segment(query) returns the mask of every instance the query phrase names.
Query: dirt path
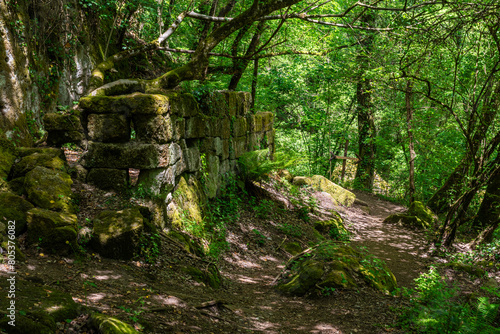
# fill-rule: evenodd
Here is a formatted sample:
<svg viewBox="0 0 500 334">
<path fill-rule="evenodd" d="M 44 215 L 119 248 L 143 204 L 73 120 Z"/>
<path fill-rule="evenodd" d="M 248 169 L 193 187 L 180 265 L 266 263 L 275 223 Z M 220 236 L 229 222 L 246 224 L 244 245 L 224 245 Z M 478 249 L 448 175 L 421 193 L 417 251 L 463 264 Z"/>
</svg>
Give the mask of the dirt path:
<svg viewBox="0 0 500 334">
<path fill-rule="evenodd" d="M 396 332 L 391 326 L 395 323 L 395 315 L 391 310 L 400 306 L 401 299 L 388 296 L 382 296 L 368 289 L 359 291 L 337 291 L 331 296 L 324 298 L 296 298 L 283 296 L 275 291 L 270 283 L 283 267 L 283 259 L 255 254 L 248 254 L 243 258 L 234 258 L 231 265 L 223 268 L 224 275 L 233 283 L 226 292 L 234 312 L 244 318 L 242 331 L 266 333 L 320 333 L 324 334 L 343 333 L 379 333 Z M 374 196 L 360 193 L 357 197 L 368 204 L 369 214 L 365 212 L 367 207 L 357 205 L 352 208 L 343 210 L 342 215 L 355 233 L 352 240 L 353 245 L 366 247 L 370 253 L 386 261 L 398 280 L 399 286 L 410 287 L 424 266 L 421 257 L 424 253 L 425 241 L 421 234 L 399 227 L 382 224 L 383 219 L 390 214 L 405 211 L 403 207 L 378 199 Z"/>
</svg>

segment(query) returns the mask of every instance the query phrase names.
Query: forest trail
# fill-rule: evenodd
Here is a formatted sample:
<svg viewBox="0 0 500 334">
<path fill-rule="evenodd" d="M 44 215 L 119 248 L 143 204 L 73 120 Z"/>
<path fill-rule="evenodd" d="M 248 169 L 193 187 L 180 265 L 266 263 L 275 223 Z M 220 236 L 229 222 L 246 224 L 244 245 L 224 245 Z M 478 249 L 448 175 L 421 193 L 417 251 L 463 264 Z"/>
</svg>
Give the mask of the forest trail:
<svg viewBox="0 0 500 334">
<path fill-rule="evenodd" d="M 223 273 L 232 283 L 229 287 L 231 310 L 244 318 L 244 328 L 250 332 L 269 333 L 317 333 L 326 334 L 343 333 L 378 333 L 397 332 L 392 326 L 396 321 L 396 315 L 391 311 L 401 306 L 402 299 L 375 293 L 369 289 L 362 289 L 358 291 L 335 291 L 331 296 L 319 298 L 288 297 L 276 292 L 272 284 L 273 280 L 283 267 L 283 261 L 269 256 L 237 259 L 230 268 L 223 268 Z M 373 195 L 357 193 L 357 197 L 368 205 L 369 213 L 366 206 L 355 205 L 351 208 L 344 208 L 340 211 L 347 225 L 354 233 L 351 244 L 360 247 L 366 247 L 369 252 L 385 261 L 396 277 L 399 287 L 413 287 L 413 281 L 424 267 L 425 240 L 423 234 L 397 226 L 382 224 L 383 219 L 391 214 L 405 211 L 404 207 L 379 199 Z"/>
</svg>

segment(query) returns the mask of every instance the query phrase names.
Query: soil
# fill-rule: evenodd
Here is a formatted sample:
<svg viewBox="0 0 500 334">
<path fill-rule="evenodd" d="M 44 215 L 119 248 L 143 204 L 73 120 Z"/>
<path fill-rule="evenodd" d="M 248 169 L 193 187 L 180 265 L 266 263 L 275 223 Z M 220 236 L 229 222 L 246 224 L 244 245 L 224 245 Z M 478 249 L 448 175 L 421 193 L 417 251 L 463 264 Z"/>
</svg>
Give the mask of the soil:
<svg viewBox="0 0 500 334">
<path fill-rule="evenodd" d="M 279 293 L 274 289 L 273 282 L 291 256 L 282 247 L 286 241 L 299 241 L 304 248 L 313 238 L 305 232 L 300 237 L 289 232 L 305 224 L 295 212 L 266 202 L 260 202 L 270 206 L 258 211 L 253 203 L 246 203 L 240 211 L 239 219 L 228 226 L 229 249 L 216 264 L 223 277 L 223 287 L 216 290 L 195 281 L 180 269 L 188 264 L 201 268 L 212 265 L 209 260 L 186 253 L 180 246 L 168 239 L 163 239 L 161 254 L 155 265 L 149 265 L 140 260 L 120 261 L 105 259 L 89 250 L 80 255 L 67 257 L 44 254 L 43 250 L 34 248 L 24 249 L 28 259 L 17 269 L 21 278 L 40 284 L 44 284 L 70 293 L 75 301 L 89 308 L 118 318 L 132 324 L 143 333 L 285 333 L 398 333 L 397 324 L 398 311 L 408 302 L 400 297 L 382 295 L 368 288 L 355 291 L 336 290 L 324 296 L 290 297 Z M 399 286 L 411 288 L 415 279 L 432 259 L 427 256 L 427 244 L 424 233 L 381 223 L 388 214 L 405 211 L 404 207 L 382 200 L 370 194 L 356 193 L 361 202 L 350 208 L 338 208 L 347 226 L 353 233 L 351 244 L 360 247 L 366 247 L 368 251 L 386 262 L 397 278 Z M 80 194 L 80 207 L 79 219 L 82 225 L 99 210 L 123 206 L 122 200 L 114 194 L 76 183 L 74 191 Z M 84 325 L 88 316 L 83 315 L 68 324 L 59 324 L 61 333 L 94 333 Z M 321 211 L 323 203 L 319 201 L 317 211 Z"/>
</svg>

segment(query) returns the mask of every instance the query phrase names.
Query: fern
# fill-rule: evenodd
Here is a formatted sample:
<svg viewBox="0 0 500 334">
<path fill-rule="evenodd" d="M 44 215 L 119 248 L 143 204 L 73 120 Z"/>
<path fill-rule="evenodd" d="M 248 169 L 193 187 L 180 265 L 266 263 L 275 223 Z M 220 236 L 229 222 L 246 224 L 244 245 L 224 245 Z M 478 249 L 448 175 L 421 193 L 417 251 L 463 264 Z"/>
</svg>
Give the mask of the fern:
<svg viewBox="0 0 500 334">
<path fill-rule="evenodd" d="M 239 163 L 242 179 L 246 182 L 251 181 L 259 181 L 267 178 L 272 171 L 281 169 L 285 169 L 292 165 L 297 163 L 299 159 L 279 151 L 275 153 L 272 160 L 270 158 L 269 150 L 265 149 L 261 150 L 247 152 L 240 157 L 238 161 Z"/>
</svg>

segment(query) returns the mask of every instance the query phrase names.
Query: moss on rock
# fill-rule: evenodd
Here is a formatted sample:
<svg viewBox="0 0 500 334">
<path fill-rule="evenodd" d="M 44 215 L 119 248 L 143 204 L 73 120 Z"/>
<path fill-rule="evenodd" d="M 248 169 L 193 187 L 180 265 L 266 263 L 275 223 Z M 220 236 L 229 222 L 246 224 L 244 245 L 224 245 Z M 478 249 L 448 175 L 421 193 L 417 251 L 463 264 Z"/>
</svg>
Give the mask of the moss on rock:
<svg viewBox="0 0 500 334">
<path fill-rule="evenodd" d="M 177 231 L 171 230 L 173 231 L 169 231 L 167 235 L 181 244 L 186 251 L 190 253 L 201 257 L 205 255 L 203 249 L 199 243 L 194 240 L 188 235 L 184 233 Z"/>
<path fill-rule="evenodd" d="M 75 318 L 81 313 L 81 307 L 73 301 L 71 295 L 57 290 L 52 287 L 46 286 L 38 286 L 30 282 L 18 278 L 15 282 L 16 290 L 16 303 L 15 326 L 8 325 L 9 318 L 4 316 L 0 321 L 0 329 L 4 330 L 8 333 L 23 334 L 31 333 L 36 334 L 54 334 L 57 330 L 56 323 Z M 5 311 L 9 307 L 10 299 L 6 298 L 0 298 L 0 308 Z M 2 291 L 8 291 L 9 281 L 2 278 L 0 285 Z M 23 311 L 23 315 L 16 312 Z"/>
<path fill-rule="evenodd" d="M 57 252 L 64 252 L 68 253 L 76 249 L 77 243 L 77 215 L 63 212 L 56 212 L 39 208 L 34 208 L 27 212 L 28 230 L 28 242 L 32 244 L 37 244 L 50 251 Z"/>
<path fill-rule="evenodd" d="M 128 142 L 131 137 L 130 120 L 127 116 L 120 114 L 90 114 L 88 117 L 87 129 L 90 140 L 101 142 L 110 142 L 117 143 Z"/>
<path fill-rule="evenodd" d="M 204 283 L 212 288 L 217 289 L 221 286 L 221 276 L 216 266 L 209 266 L 209 268 L 203 271 L 195 267 L 191 266 L 189 266 L 182 268 L 182 272 L 183 271 L 191 276 L 195 280 L 201 283 Z"/>
<path fill-rule="evenodd" d="M 203 229 L 203 208 L 207 202 L 202 185 L 198 179 L 191 175 L 191 176 L 184 175 L 180 178 L 173 194 L 173 200 L 167 205 L 167 215 L 170 220 L 173 227 L 179 230 L 182 230 L 188 228 L 187 224 L 194 225 L 198 225 Z"/>
<path fill-rule="evenodd" d="M 91 317 L 89 322 L 92 327 L 97 330 L 102 334 L 137 334 L 138 332 L 130 325 L 116 318 L 107 316 L 99 313 L 92 313 Z"/>
<path fill-rule="evenodd" d="M 86 113 L 93 114 L 105 114 L 109 113 L 126 114 L 156 114 L 161 115 L 169 112 L 170 100 L 175 96 L 167 96 L 159 94 L 153 94 L 133 93 L 128 95 L 108 96 L 87 96 L 80 99 L 79 105 Z"/>
<path fill-rule="evenodd" d="M 315 175 L 311 177 L 294 177 L 293 182 L 294 185 L 301 186 L 307 185 L 318 191 L 322 191 L 327 193 L 331 195 L 333 200 L 336 205 L 342 205 L 348 207 L 352 206 L 356 198 L 356 196 L 351 192 L 343 188 L 332 182 L 323 176 L 319 175 Z"/>
<path fill-rule="evenodd" d="M 286 243 L 283 247 L 284 250 L 293 255 L 300 254 L 298 253 L 302 252 L 302 248 L 298 242 L 288 242 L 290 243 Z"/>
<path fill-rule="evenodd" d="M 432 228 L 436 223 L 438 218 L 434 213 L 421 202 L 415 201 L 410 205 L 410 209 L 405 213 L 398 214 L 394 214 L 387 217 L 384 221 L 384 223 L 395 224 L 402 226 L 404 226 L 426 230 Z"/>
<path fill-rule="evenodd" d="M 363 285 L 368 285 L 381 292 L 387 294 L 395 290 L 397 286 L 395 277 L 382 261 L 368 254 L 360 252 L 347 245 L 327 242 L 319 245 L 313 248 L 303 256 L 297 259 L 287 265 L 287 275 L 278 284 L 278 289 L 288 294 L 300 296 L 315 291 L 321 293 L 322 288 L 353 289 Z"/>
<path fill-rule="evenodd" d="M 76 211 L 74 205 L 71 201 L 72 192 L 71 187 L 73 183 L 70 176 L 66 173 L 59 171 L 37 166 L 26 175 L 25 182 L 25 188 L 30 202 L 41 208 L 59 211 L 70 212 Z"/>
<path fill-rule="evenodd" d="M 15 221 L 15 235 L 18 236 L 26 231 L 27 223 L 27 212 L 35 207 L 31 203 L 25 200 L 21 197 L 9 192 L 0 192 L 0 222 L 7 223 L 10 221 Z"/>
<path fill-rule="evenodd" d="M 13 166 L 11 174 L 12 179 L 24 176 L 38 166 L 60 171 L 65 171 L 67 167 L 66 162 L 58 156 L 54 156 L 50 154 L 38 153 L 34 153 L 24 157 L 17 163 Z"/>
<path fill-rule="evenodd" d="M 127 260 L 132 258 L 138 251 L 140 236 L 144 229 L 144 219 L 140 212 L 137 208 L 131 208 L 118 211 L 105 210 L 98 214 L 94 220 L 94 236 L 91 241 L 91 245 L 102 255 L 109 258 L 118 259 L 123 259 Z"/>
</svg>

